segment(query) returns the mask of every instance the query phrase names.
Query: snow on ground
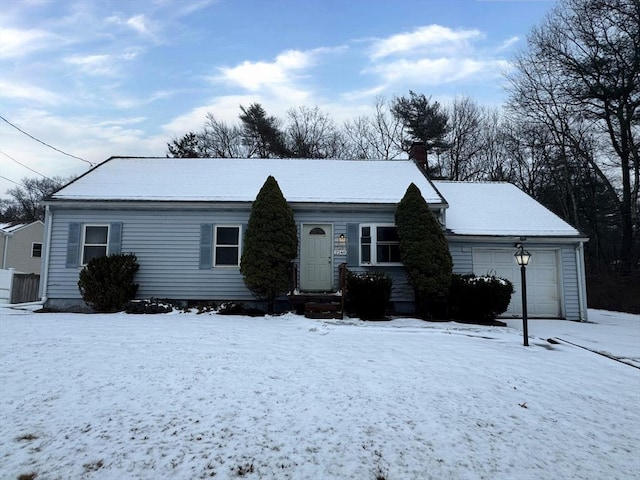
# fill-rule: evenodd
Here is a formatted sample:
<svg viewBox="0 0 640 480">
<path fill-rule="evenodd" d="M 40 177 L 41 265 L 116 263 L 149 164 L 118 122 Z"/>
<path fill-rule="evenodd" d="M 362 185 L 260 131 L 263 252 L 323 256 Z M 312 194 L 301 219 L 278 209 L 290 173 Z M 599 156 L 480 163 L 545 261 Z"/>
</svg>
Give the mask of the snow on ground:
<svg viewBox="0 0 640 480">
<path fill-rule="evenodd" d="M 592 324 L 530 321 L 531 347 L 523 347 L 517 321 L 510 327 L 489 327 L 399 319 L 388 322 L 318 321 L 290 314 L 265 318 L 233 317 L 210 314 L 125 315 L 39 314 L 0 309 L 0 477 L 10 479 L 35 472 L 38 479 L 156 479 L 160 478 L 273 479 L 621 479 L 640 478 L 640 369 L 565 343 L 549 344 L 545 339 L 556 337 L 640 362 L 640 316 L 590 311 Z"/>
</svg>

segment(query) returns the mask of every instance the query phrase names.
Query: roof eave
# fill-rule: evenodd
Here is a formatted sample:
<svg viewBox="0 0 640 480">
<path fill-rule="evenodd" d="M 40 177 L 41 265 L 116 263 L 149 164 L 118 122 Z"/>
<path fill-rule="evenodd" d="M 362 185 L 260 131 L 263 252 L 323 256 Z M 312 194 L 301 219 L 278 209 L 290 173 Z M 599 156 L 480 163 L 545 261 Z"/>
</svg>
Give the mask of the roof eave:
<svg viewBox="0 0 640 480">
<path fill-rule="evenodd" d="M 556 235 L 544 234 L 528 235 L 504 234 L 457 234 L 448 230 L 444 235 L 449 239 L 456 239 L 469 241 L 473 241 L 481 243 L 489 243 L 498 241 L 501 243 L 541 243 L 585 243 L 589 241 L 589 238 L 580 234 L 560 234 Z"/>
</svg>

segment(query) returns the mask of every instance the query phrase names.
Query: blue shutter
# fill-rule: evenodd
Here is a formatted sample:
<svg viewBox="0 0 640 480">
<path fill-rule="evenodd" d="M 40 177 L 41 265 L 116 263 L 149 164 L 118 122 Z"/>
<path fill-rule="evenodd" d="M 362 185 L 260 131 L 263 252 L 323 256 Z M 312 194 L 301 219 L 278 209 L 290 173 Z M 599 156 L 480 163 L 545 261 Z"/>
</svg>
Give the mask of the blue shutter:
<svg viewBox="0 0 640 480">
<path fill-rule="evenodd" d="M 241 263 L 242 256 L 244 248 L 244 241 L 247 230 L 248 225 L 247 223 L 243 223 L 242 225 L 241 223 L 240 239 L 241 245 L 240 243 L 239 259 L 239 263 Z"/>
<path fill-rule="evenodd" d="M 199 268 L 202 269 L 211 269 L 213 260 L 212 256 L 213 242 L 213 224 L 201 224 L 200 229 L 200 245 Z"/>
<path fill-rule="evenodd" d="M 122 226 L 122 222 L 115 222 L 110 224 L 107 254 L 112 255 L 121 253 Z"/>
<path fill-rule="evenodd" d="M 81 228 L 81 224 L 79 223 L 73 222 L 69 223 L 68 238 L 67 246 L 66 267 L 69 268 L 73 268 L 78 267 L 79 263 L 80 246 Z"/>
<path fill-rule="evenodd" d="M 355 223 L 347 223 L 347 266 L 353 267 L 359 265 L 359 224 Z"/>
</svg>

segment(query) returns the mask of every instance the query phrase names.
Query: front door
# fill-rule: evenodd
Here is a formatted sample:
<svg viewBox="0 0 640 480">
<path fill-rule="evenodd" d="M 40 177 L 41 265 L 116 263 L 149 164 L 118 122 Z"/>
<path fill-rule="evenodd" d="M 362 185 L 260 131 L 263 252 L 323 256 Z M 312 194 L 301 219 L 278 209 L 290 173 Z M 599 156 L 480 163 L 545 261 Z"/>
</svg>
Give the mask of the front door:
<svg viewBox="0 0 640 480">
<path fill-rule="evenodd" d="M 302 291 L 331 291 L 333 286 L 332 243 L 332 224 L 302 224 L 302 231 L 301 259 L 300 270 L 300 287 Z"/>
</svg>

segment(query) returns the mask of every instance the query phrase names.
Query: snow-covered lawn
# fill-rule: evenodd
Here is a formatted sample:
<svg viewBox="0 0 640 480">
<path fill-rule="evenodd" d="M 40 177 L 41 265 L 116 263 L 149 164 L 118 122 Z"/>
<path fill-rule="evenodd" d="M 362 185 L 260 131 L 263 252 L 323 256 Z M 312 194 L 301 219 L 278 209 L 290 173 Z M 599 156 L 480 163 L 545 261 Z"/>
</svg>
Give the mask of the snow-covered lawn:
<svg viewBox="0 0 640 480">
<path fill-rule="evenodd" d="M 270 318 L 233 317 L 210 314 L 124 315 L 40 314 L 2 309 L 0 313 L 0 478 L 12 479 L 35 472 L 38 479 L 94 478 L 99 479 L 237 478 L 258 479 L 640 479 L 640 316 L 590 310 L 592 324 L 558 321 L 529 321 L 531 347 L 522 347 L 521 321 L 502 328 L 398 319 L 388 322 L 320 321 L 289 314 Z M 565 343 L 550 344 L 545 339 L 556 337 L 625 359 L 634 367 Z"/>
</svg>

